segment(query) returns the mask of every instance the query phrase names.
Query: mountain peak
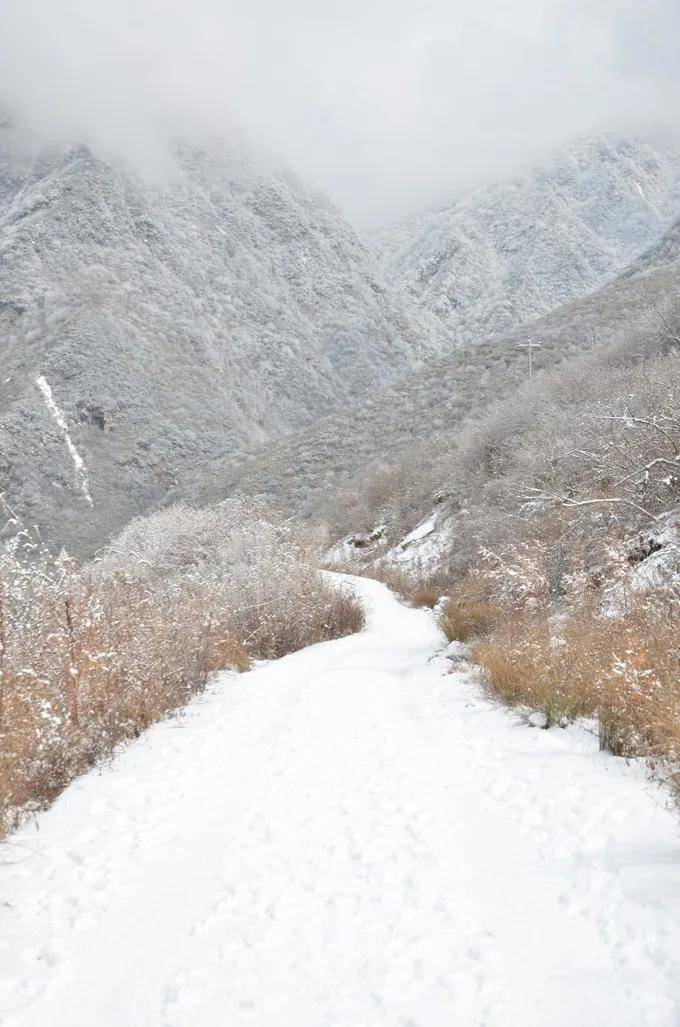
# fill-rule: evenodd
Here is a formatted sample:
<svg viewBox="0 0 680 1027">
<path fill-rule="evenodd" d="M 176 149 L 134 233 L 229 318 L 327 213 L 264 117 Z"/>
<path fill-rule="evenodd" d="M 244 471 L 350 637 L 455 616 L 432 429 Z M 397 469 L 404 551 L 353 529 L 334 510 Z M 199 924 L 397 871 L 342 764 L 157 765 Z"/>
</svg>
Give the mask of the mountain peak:
<svg viewBox="0 0 680 1027">
<path fill-rule="evenodd" d="M 606 283 L 657 240 L 680 206 L 680 150 L 619 135 L 607 134 L 580 138 L 547 160 L 510 179 L 472 191 L 445 208 L 422 215 L 373 234 L 375 251 L 389 274 L 397 278 L 421 306 L 441 318 L 459 343 L 470 343 L 531 320 Z"/>
</svg>

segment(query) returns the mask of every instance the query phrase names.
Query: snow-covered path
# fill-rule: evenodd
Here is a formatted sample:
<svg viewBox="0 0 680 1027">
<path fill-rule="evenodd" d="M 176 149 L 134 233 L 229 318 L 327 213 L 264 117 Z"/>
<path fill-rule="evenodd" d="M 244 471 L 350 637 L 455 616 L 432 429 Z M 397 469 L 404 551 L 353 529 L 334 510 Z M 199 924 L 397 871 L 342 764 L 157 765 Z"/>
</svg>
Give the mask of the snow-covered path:
<svg viewBox="0 0 680 1027">
<path fill-rule="evenodd" d="M 224 675 L 179 719 L 157 726 L 119 755 L 111 766 L 77 781 L 47 813 L 0 851 L 0 1022 L 5 1027 L 591 1027 L 668 1027 L 680 1024 L 680 831 L 638 769 L 603 756 L 584 730 L 533 730 L 484 700 L 475 685 L 445 671 L 432 614 L 404 608 L 377 582 L 359 582 L 371 610 L 369 629 L 358 636 L 314 647 L 240 677 Z"/>
</svg>

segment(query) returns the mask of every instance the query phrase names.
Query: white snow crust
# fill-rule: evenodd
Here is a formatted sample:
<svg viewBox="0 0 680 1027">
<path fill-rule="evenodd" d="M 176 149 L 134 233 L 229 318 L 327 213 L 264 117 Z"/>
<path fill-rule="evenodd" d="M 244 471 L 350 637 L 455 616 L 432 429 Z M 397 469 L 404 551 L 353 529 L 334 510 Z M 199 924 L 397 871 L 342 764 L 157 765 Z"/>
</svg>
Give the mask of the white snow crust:
<svg viewBox="0 0 680 1027">
<path fill-rule="evenodd" d="M 51 387 L 43 374 L 36 377 L 36 384 L 43 397 L 46 407 L 57 424 L 74 465 L 76 480 L 78 486 L 89 506 L 94 506 L 89 489 L 88 473 L 87 468 L 72 439 L 70 434 L 66 417 L 55 401 Z"/>
<path fill-rule="evenodd" d="M 404 549 L 414 542 L 419 541 L 431 534 L 435 529 L 437 519 L 435 514 L 434 514 L 419 525 L 401 541 L 400 546 Z"/>
<path fill-rule="evenodd" d="M 0 1022 L 6 1027 L 597 1027 L 677 1027 L 680 1016 L 680 832 L 641 768 L 598 753 L 596 740 L 583 727 L 540 731 L 485 700 L 473 678 L 447 672 L 442 640 L 431 613 L 402 606 L 377 582 L 356 581 L 370 609 L 369 627 L 360 635 L 316 646 L 240 677 L 222 674 L 185 714 L 151 729 L 104 768 L 82 777 L 43 815 L 0 848 Z"/>
</svg>

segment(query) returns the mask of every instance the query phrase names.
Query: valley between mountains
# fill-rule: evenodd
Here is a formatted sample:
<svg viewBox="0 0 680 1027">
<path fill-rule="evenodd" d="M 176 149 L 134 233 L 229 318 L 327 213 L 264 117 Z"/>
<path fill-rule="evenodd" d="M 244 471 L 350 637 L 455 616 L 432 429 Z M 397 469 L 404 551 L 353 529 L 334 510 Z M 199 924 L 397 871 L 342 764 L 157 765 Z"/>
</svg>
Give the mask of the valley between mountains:
<svg viewBox="0 0 680 1027">
<path fill-rule="evenodd" d="M 93 137 L 45 141 L 2 114 L 0 121 L 0 1022 L 7 1027 L 616 1027 L 678 1027 L 680 1020 L 680 152 L 675 133 L 590 132 L 496 180 L 453 187 L 446 201 L 390 225 L 357 227 L 328 198 L 242 129 L 219 133 L 202 122 L 164 139 L 162 167 L 149 168 Z"/>
</svg>

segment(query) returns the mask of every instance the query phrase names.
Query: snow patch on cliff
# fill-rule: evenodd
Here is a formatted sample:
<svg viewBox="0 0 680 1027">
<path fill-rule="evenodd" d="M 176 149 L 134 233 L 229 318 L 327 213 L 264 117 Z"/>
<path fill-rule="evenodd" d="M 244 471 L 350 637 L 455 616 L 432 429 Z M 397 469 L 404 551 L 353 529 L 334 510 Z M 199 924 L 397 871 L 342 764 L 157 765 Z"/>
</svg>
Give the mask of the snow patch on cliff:
<svg viewBox="0 0 680 1027">
<path fill-rule="evenodd" d="M 87 468 L 70 435 L 66 418 L 54 399 L 51 387 L 43 375 L 39 375 L 36 379 L 36 384 L 43 397 L 46 406 L 59 428 L 74 465 L 76 482 L 86 501 L 91 508 L 94 504 L 89 489 L 89 478 Z"/>
</svg>

